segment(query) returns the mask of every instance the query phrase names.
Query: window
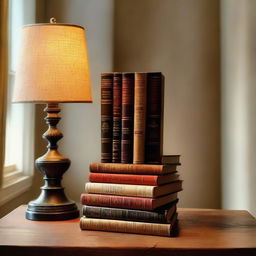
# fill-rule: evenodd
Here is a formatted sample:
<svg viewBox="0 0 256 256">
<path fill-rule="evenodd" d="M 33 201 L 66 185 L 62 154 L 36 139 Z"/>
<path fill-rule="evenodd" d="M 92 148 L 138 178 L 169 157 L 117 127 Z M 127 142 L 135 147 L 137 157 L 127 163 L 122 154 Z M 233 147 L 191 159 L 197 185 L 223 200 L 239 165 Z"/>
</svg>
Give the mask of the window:
<svg viewBox="0 0 256 256">
<path fill-rule="evenodd" d="M 23 25 L 28 24 L 35 23 L 36 0 L 10 0 L 9 3 L 9 72 L 6 125 L 6 141 L 3 186 L 0 192 L 0 205 L 4 203 L 29 189 L 32 183 L 32 178 L 34 167 L 34 106 L 31 104 L 12 104 L 11 99 L 14 82 L 18 56 L 21 29 Z"/>
</svg>

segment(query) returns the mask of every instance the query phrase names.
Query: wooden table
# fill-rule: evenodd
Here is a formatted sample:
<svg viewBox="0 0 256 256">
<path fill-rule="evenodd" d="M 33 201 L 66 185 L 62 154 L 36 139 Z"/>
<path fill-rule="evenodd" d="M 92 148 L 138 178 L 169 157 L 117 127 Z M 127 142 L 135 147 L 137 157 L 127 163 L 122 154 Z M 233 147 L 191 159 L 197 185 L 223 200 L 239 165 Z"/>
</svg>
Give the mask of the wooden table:
<svg viewBox="0 0 256 256">
<path fill-rule="evenodd" d="M 0 256 L 6 255 L 10 256 L 21 255 L 27 256 L 32 255 L 41 256 L 39 255 L 84 256 L 95 256 L 99 255 L 114 256 L 138 255 L 142 256 L 153 255 L 161 256 L 170 255 L 180 256 L 181 255 L 205 255 L 209 256 L 214 255 L 252 255 L 256 256 L 256 220 L 246 211 L 211 210 L 193 209 L 179 209 L 180 231 L 179 237 L 174 238 L 106 232 L 88 231 L 81 231 L 79 227 L 79 219 L 67 221 L 49 222 L 29 221 L 24 218 L 25 206 L 21 206 L 0 220 Z"/>
</svg>

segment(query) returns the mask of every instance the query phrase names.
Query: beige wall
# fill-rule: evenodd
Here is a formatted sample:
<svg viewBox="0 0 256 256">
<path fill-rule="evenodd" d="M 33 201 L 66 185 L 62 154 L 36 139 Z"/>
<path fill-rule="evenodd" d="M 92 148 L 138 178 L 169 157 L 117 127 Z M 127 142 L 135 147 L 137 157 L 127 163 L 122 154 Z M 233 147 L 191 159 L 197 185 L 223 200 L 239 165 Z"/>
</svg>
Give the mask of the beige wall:
<svg viewBox="0 0 256 256">
<path fill-rule="evenodd" d="M 195 0 L 191 1 L 183 0 L 115 0 L 115 16 L 114 67 L 115 71 L 162 71 L 165 76 L 164 154 L 182 154 L 182 165 L 180 170 L 184 183 L 184 190 L 181 194 L 180 206 L 189 207 L 220 208 L 220 72 L 219 29 L 219 5 L 217 0 Z"/>
<path fill-rule="evenodd" d="M 256 103 L 255 99 L 256 93 L 256 53 L 255 49 L 256 35 L 256 17 L 255 13 L 256 7 L 256 1 L 252 0 L 247 0 L 243 1 L 237 0 L 222 0 L 221 22 L 222 28 L 222 160 L 222 179 L 223 201 L 223 207 L 230 209 L 246 209 L 256 216 L 256 202 L 255 198 L 256 192 L 256 188 L 255 184 L 256 178 L 256 159 L 255 155 L 256 149 Z"/>
</svg>

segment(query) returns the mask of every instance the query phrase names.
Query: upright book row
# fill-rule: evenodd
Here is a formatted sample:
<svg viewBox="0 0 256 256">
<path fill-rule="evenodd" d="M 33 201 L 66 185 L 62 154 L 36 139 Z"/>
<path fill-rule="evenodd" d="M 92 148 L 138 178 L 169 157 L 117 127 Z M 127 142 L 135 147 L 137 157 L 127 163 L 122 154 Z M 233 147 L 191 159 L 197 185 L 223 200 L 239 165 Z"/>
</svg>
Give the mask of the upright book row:
<svg viewBox="0 0 256 256">
<path fill-rule="evenodd" d="M 157 164 L 161 162 L 160 158 L 162 154 L 162 144 L 163 88 L 163 76 L 161 72 L 154 72 L 144 73 L 140 72 L 130 73 L 124 73 L 114 72 L 112 73 L 102 73 L 101 76 L 101 155 L 101 162 L 106 163 L 128 163 L 141 164 L 145 163 L 152 164 Z"/>
</svg>

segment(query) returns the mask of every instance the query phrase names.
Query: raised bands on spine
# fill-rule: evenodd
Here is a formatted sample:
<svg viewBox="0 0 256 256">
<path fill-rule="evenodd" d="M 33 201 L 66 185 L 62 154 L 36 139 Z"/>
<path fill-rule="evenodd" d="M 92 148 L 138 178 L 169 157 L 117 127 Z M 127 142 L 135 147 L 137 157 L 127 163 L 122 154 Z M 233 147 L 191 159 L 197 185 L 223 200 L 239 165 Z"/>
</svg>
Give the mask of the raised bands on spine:
<svg viewBox="0 0 256 256">
<path fill-rule="evenodd" d="M 122 129 L 121 127 L 122 132 L 121 139 L 121 163 L 132 163 L 133 159 L 133 128 L 134 106 L 134 73 L 123 73 L 122 76 L 122 118 L 121 123 Z"/>
<path fill-rule="evenodd" d="M 102 73 L 101 76 L 101 162 L 105 163 L 112 162 L 112 144 L 113 122 L 113 74 L 111 73 Z"/>
<path fill-rule="evenodd" d="M 160 159 L 162 152 L 162 118 L 163 110 L 162 112 L 163 100 L 162 94 L 163 80 L 163 75 L 159 72 L 149 72 L 147 77 L 148 81 L 147 100 L 147 108 L 146 127 L 145 160 L 146 164 L 147 163 L 155 164 L 160 163 Z"/>
</svg>

